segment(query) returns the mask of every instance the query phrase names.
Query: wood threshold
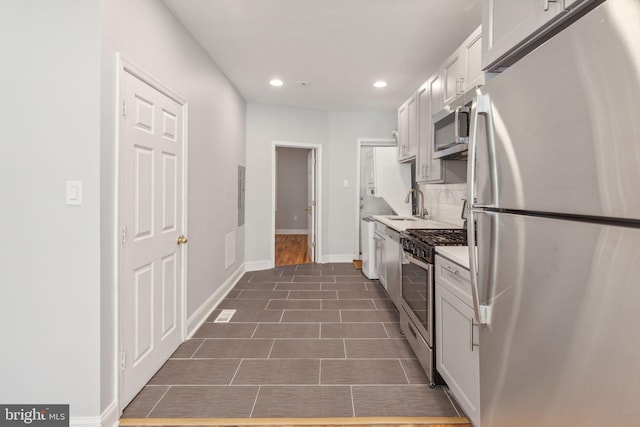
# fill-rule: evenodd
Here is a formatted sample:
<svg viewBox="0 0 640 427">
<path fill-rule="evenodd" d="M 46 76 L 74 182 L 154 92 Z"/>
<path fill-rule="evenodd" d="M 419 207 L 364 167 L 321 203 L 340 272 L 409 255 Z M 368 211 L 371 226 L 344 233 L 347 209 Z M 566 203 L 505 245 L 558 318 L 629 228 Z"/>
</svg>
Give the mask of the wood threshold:
<svg viewBox="0 0 640 427">
<path fill-rule="evenodd" d="M 423 426 L 434 427 L 459 426 L 472 427 L 467 417 L 341 417 L 339 418 L 126 418 L 120 419 L 119 425 L 124 427 L 143 426 L 163 427 L 168 426 L 232 426 L 236 427 L 247 426 L 285 426 L 289 427 L 308 426 L 404 426 L 419 427 Z"/>
</svg>

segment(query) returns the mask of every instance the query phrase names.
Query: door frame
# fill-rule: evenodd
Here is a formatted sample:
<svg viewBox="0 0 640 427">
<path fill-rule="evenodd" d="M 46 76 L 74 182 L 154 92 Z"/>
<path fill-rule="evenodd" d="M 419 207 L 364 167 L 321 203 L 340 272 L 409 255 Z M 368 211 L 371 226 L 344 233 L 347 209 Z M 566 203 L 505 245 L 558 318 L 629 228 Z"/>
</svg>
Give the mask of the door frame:
<svg viewBox="0 0 640 427">
<path fill-rule="evenodd" d="M 358 138 L 356 146 L 356 182 L 355 205 L 355 231 L 356 229 L 355 238 L 355 243 L 354 248 L 360 259 L 361 257 L 359 248 L 360 246 L 360 185 L 361 151 L 362 147 L 392 147 L 397 146 L 397 140 L 394 138 Z"/>
<path fill-rule="evenodd" d="M 114 240 L 115 298 L 115 309 L 116 353 L 114 358 L 115 364 L 115 380 L 118 406 L 120 415 L 126 402 L 122 402 L 123 394 L 122 390 L 124 372 L 121 366 L 121 356 L 123 352 L 123 326 L 121 309 L 123 305 L 121 300 L 123 293 L 122 265 L 121 234 L 123 218 L 123 208 L 121 187 L 122 183 L 121 174 L 122 137 L 121 120 L 123 112 L 122 87 L 126 73 L 134 76 L 179 104 L 182 109 L 182 136 L 183 140 L 182 151 L 182 225 L 183 234 L 188 236 L 188 202 L 188 154 L 188 102 L 176 92 L 164 84 L 158 79 L 118 53 L 116 53 L 116 61 L 117 65 L 115 87 L 115 141 L 114 174 L 115 178 L 114 193 Z M 186 268 L 188 253 L 187 245 L 182 245 L 182 259 L 180 267 L 181 285 L 179 291 L 181 303 L 178 309 L 177 319 L 180 331 L 181 339 L 183 343 L 187 335 L 186 306 L 187 272 Z"/>
<path fill-rule="evenodd" d="M 276 166 L 276 150 L 278 147 L 283 148 L 296 148 L 314 150 L 316 160 L 315 169 L 316 207 L 314 228 L 316 237 L 315 258 L 312 262 L 318 263 L 322 263 L 322 215 L 320 215 L 322 203 L 322 144 L 279 141 L 272 141 L 271 158 L 271 187 L 272 191 L 271 204 L 271 212 L 272 216 L 271 223 L 270 246 L 270 260 L 271 268 L 275 268 L 275 233 L 276 227 L 275 223 L 276 197 L 276 185 L 277 187 L 276 177 L 277 171 Z"/>
</svg>

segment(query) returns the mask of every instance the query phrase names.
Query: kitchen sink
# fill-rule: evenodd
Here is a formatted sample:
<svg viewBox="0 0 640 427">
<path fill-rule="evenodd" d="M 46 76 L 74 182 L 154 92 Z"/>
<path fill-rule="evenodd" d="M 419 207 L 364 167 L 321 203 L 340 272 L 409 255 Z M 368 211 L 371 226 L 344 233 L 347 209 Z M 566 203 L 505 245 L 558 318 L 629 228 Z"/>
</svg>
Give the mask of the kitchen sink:
<svg viewBox="0 0 640 427">
<path fill-rule="evenodd" d="M 397 221 L 417 221 L 417 219 L 416 218 L 397 216 L 385 216 L 385 218 L 390 220 Z"/>
</svg>

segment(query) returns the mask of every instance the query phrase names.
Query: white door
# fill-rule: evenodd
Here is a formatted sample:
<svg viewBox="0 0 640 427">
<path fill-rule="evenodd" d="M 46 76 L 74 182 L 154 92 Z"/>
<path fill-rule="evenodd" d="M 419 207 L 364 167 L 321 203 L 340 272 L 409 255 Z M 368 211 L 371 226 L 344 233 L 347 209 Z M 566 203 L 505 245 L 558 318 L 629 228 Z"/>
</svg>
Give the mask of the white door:
<svg viewBox="0 0 640 427">
<path fill-rule="evenodd" d="M 122 81 L 123 107 L 121 122 L 120 224 L 121 228 L 120 300 L 121 338 L 121 402 L 123 407 L 134 397 L 176 349 L 182 340 L 182 307 L 183 243 L 187 242 L 182 235 L 183 213 L 183 113 L 181 105 L 128 72 L 124 72 Z"/>
<path fill-rule="evenodd" d="M 308 174 L 307 191 L 308 206 L 307 207 L 308 251 L 311 262 L 315 262 L 315 244 L 316 240 L 315 231 L 315 204 L 316 206 L 315 197 L 315 166 L 316 162 L 315 155 L 315 150 L 311 149 L 308 153 L 307 158 L 307 170 Z"/>
</svg>

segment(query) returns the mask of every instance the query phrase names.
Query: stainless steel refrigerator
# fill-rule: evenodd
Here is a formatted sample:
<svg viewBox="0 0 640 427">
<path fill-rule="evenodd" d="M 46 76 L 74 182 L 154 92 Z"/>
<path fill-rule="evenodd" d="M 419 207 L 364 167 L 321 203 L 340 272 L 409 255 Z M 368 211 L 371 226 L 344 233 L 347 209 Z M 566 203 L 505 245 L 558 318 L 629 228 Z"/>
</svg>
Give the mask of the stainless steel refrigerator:
<svg viewBox="0 0 640 427">
<path fill-rule="evenodd" d="M 472 109 L 469 164 L 470 246 L 477 240 L 477 256 L 470 250 L 475 311 L 480 331 L 480 415 L 482 427 L 543 426 L 640 426 L 640 0 L 607 0 L 489 82 L 480 91 Z"/>
</svg>

